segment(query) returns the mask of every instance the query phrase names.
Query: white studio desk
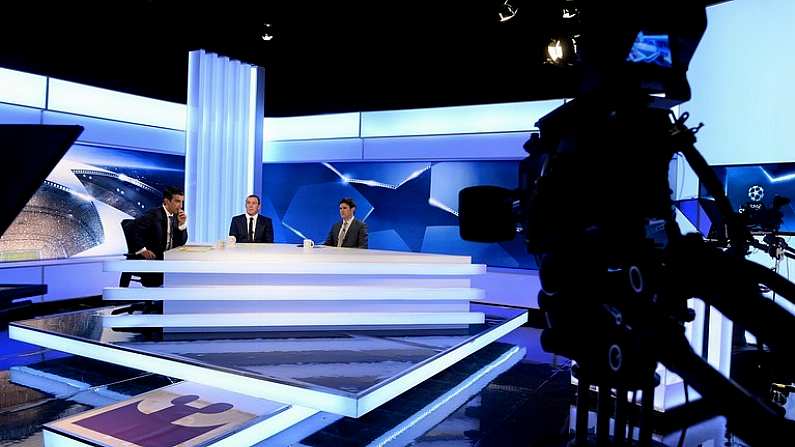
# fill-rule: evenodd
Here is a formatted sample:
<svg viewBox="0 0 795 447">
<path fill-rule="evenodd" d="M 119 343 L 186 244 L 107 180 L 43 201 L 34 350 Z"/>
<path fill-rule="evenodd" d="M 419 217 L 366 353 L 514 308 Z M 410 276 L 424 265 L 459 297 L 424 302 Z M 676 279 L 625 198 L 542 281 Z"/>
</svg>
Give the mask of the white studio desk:
<svg viewBox="0 0 795 447">
<path fill-rule="evenodd" d="M 292 244 L 237 244 L 231 247 L 183 246 L 166 252 L 164 261 L 107 261 L 104 266 L 106 271 L 165 272 L 164 288 L 106 288 L 103 295 L 106 300 L 164 300 L 163 315 L 133 315 L 107 317 L 108 325 L 118 327 L 218 328 L 226 330 L 236 328 L 298 329 L 339 327 L 363 329 L 388 326 L 404 327 L 454 327 L 458 325 L 483 323 L 482 312 L 470 312 L 469 301 L 484 299 L 484 291 L 470 287 L 470 276 L 486 273 L 486 265 L 471 264 L 471 257 L 318 246 L 306 249 Z"/>
</svg>

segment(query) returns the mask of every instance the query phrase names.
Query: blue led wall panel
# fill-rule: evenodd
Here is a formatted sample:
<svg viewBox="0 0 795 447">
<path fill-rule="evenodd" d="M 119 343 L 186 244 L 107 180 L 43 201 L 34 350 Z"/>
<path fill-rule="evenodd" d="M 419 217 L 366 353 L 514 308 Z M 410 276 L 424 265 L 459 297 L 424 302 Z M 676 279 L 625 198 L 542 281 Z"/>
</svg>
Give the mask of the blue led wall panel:
<svg viewBox="0 0 795 447">
<path fill-rule="evenodd" d="M 357 205 L 356 216 L 369 224 L 369 248 L 408 251 L 451 254 L 472 256 L 473 262 L 505 267 L 535 268 L 535 264 L 521 240 L 492 244 L 468 242 L 460 239 L 457 214 L 457 193 L 461 188 L 477 184 L 493 184 L 515 189 L 517 183 L 518 161 L 459 161 L 441 162 L 428 160 L 405 162 L 346 162 L 263 164 L 263 193 L 262 214 L 273 218 L 275 242 L 297 243 L 306 237 L 321 243 L 325 240 L 332 225 L 339 219 L 338 208 L 339 199 L 346 196 L 352 197 Z"/>
<path fill-rule="evenodd" d="M 0 251 L 6 258 L 51 259 L 81 256 L 115 255 L 127 252 L 126 244 L 119 224 L 122 219 L 140 216 L 146 209 L 162 205 L 162 191 L 165 186 L 184 184 L 184 156 L 101 147 L 74 145 L 50 174 L 6 232 L 0 238 Z"/>
<path fill-rule="evenodd" d="M 238 212 L 242 199 L 248 195 L 259 193 L 263 147 L 264 85 L 264 69 L 201 50 L 190 51 L 189 57 L 187 130 L 186 128 L 185 193 L 190 199 L 186 201 L 186 212 L 190 216 L 188 222 L 189 240 L 199 242 L 213 242 L 227 237 L 230 216 Z"/>
<path fill-rule="evenodd" d="M 692 89 L 692 100 L 682 105 L 682 111 L 690 111 L 690 124 L 705 123 L 698 135 L 697 146 L 710 164 L 745 164 L 795 161 L 795 151 L 792 147 L 793 109 L 795 102 L 795 90 L 792 85 L 795 74 L 795 59 L 788 50 L 795 40 L 795 4 L 792 0 L 734 0 L 708 8 L 708 28 L 694 55 L 688 74 Z"/>
<path fill-rule="evenodd" d="M 270 141 L 345 138 L 358 138 L 360 130 L 360 113 L 355 112 L 351 113 L 345 113 L 288 117 L 264 118 L 264 139 Z"/>
<path fill-rule="evenodd" d="M 264 142 L 263 162 L 278 162 L 287 163 L 294 162 L 356 160 L 362 160 L 363 140 L 359 138 L 336 138 L 334 139 L 279 141 L 268 141 Z"/>
<path fill-rule="evenodd" d="M 520 159 L 528 156 L 522 146 L 529 138 L 530 132 L 508 132 L 504 133 L 496 133 L 402 137 L 376 138 L 364 138 L 363 156 L 365 160 L 397 160 L 416 159 L 420 160 L 465 159 L 481 160 L 486 159 Z"/>
<path fill-rule="evenodd" d="M 43 124 L 82 125 L 85 129 L 79 138 L 79 142 L 113 147 L 142 148 L 148 151 L 155 151 L 180 155 L 185 155 L 185 132 L 177 130 L 88 117 L 57 112 L 46 111 L 42 112 Z"/>
<path fill-rule="evenodd" d="M 18 71 L 0 68 L 0 102 L 21 105 L 30 107 L 41 108 L 45 107 L 46 99 L 47 77 Z"/>
<path fill-rule="evenodd" d="M 103 89 L 91 86 L 50 78 L 46 108 L 50 110 L 153 126 L 181 130 L 185 130 L 186 112 L 185 105 Z"/>
<path fill-rule="evenodd" d="M 41 124 L 41 110 L 33 108 L 0 103 L 0 123 L 5 124 Z"/>
<path fill-rule="evenodd" d="M 525 131 L 534 129 L 537 120 L 562 104 L 562 100 L 539 101 L 467 106 L 369 112 L 362 112 L 361 117 L 361 138 L 422 135 L 438 135 Z"/>
</svg>

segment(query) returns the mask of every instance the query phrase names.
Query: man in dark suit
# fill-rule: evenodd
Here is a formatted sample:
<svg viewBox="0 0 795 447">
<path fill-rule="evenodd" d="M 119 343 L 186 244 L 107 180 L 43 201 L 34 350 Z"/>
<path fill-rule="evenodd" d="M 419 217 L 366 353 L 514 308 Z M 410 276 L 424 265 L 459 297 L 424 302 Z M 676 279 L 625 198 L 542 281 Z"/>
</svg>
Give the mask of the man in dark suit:
<svg viewBox="0 0 795 447">
<path fill-rule="evenodd" d="M 244 243 L 273 243 L 273 229 L 271 219 L 259 214 L 261 203 L 260 198 L 256 195 L 252 194 L 247 197 L 245 203 L 246 213 L 233 217 L 230 226 L 229 235 L 235 237 L 237 242 Z"/>
<path fill-rule="evenodd" d="M 367 225 L 363 222 L 354 218 L 356 206 L 352 198 L 342 198 L 339 203 L 339 210 L 342 220 L 334 224 L 331 229 L 324 244 L 330 246 L 368 249 L 368 232 Z"/>
<path fill-rule="evenodd" d="M 164 252 L 176 247 L 184 245 L 187 241 L 187 216 L 182 209 L 184 198 L 184 193 L 181 188 L 167 187 L 163 193 L 163 205 L 149 210 L 143 215 L 136 219 L 132 234 L 130 252 L 143 259 L 152 260 L 163 260 Z M 163 282 L 163 273 L 155 273 L 142 278 L 142 283 L 147 286 L 160 286 Z"/>
</svg>

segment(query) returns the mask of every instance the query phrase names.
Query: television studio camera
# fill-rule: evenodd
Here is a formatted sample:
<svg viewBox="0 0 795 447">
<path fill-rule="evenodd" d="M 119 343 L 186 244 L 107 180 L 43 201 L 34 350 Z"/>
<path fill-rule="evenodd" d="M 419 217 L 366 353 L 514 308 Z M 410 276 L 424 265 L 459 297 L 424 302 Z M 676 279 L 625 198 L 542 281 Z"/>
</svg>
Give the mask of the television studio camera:
<svg viewBox="0 0 795 447">
<path fill-rule="evenodd" d="M 759 185 L 751 185 L 748 190 L 749 200 L 738 209 L 739 219 L 754 236 L 762 236 L 761 242 L 755 239 L 751 239 L 751 245 L 767 253 L 774 261 L 774 270 L 778 269 L 779 262 L 785 257 L 795 259 L 795 251 L 789 246 L 781 235 L 780 228 L 783 222 L 783 215 L 782 208 L 790 204 L 791 198 L 775 195 L 769 208 L 763 201 L 765 194 L 764 188 Z"/>
<path fill-rule="evenodd" d="M 492 186 L 465 187 L 459 194 L 460 236 L 467 241 L 496 242 L 521 237 L 538 260 L 541 285 L 538 302 L 547 322 L 541 337 L 542 349 L 574 359 L 573 373 L 578 380 L 575 444 L 584 445 L 594 440 L 587 437 L 590 385 L 598 386 L 596 443 L 627 443 L 628 413 L 637 409 L 627 398 L 628 392 L 641 391 L 639 443 L 650 445 L 654 387 L 660 382 L 654 371 L 659 361 L 702 396 L 698 410 L 702 420 L 718 415 L 726 415 L 731 431 L 754 445 L 765 439 L 795 440 L 795 422 L 785 419 L 783 409 L 771 400 L 722 375 L 693 350 L 685 334 L 685 323 L 694 320 L 695 312 L 687 307 L 687 299 L 697 297 L 755 335 L 767 349 L 785 359 L 795 359 L 795 317 L 760 293 L 761 283 L 789 301 L 795 300 L 795 285 L 767 268 L 746 259 L 753 236 L 734 211 L 717 177 L 694 145 L 699 127 L 686 127 L 687 112 L 676 116 L 670 108 L 691 99 L 686 70 L 706 28 L 706 7 L 703 1 L 679 0 L 667 2 L 576 2 L 577 62 L 582 82 L 575 98 L 541 118 L 524 148 L 529 155 L 520 163 L 518 189 L 509 190 Z M 710 246 L 700 234 L 682 234 L 676 222 L 668 179 L 669 161 L 680 151 L 711 195 L 727 229 L 726 247 Z M 567 0 L 568 18 L 576 3 Z M 606 195 L 620 196 L 622 200 L 605 200 Z M 784 366 L 795 372 L 791 360 Z M 610 418 L 616 428 L 610 436 Z"/>
</svg>

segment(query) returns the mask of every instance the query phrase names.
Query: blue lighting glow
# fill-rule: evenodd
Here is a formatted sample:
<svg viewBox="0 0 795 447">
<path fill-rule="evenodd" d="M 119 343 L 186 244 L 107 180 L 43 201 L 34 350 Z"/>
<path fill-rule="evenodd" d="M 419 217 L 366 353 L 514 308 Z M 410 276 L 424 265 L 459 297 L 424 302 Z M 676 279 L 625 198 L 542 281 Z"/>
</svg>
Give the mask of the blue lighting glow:
<svg viewBox="0 0 795 447">
<path fill-rule="evenodd" d="M 50 78 L 49 82 L 48 103 L 48 109 L 88 116 L 179 130 L 185 130 L 186 110 L 186 105 L 158 100 Z"/>
<path fill-rule="evenodd" d="M 299 237 L 299 238 L 304 239 L 310 239 L 302 233 L 297 229 L 292 227 L 286 223 L 282 222 L 283 226 L 291 231 Z"/>
<path fill-rule="evenodd" d="M 649 35 L 639 32 L 627 58 L 627 61 L 635 63 L 642 63 L 653 64 L 665 67 L 672 67 L 672 56 L 668 35 Z"/>
<path fill-rule="evenodd" d="M 440 209 L 456 216 L 457 218 L 458 214 L 459 213 L 455 210 L 445 205 L 432 197 L 429 197 L 428 202 L 428 204 L 432 206 Z"/>
<path fill-rule="evenodd" d="M 0 68 L 0 102 L 39 108 L 44 108 L 46 104 L 46 86 L 47 82 L 46 77 L 27 73 Z"/>
<path fill-rule="evenodd" d="M 795 173 L 792 173 L 781 176 L 773 176 L 766 171 L 763 167 L 758 167 L 765 175 L 771 183 L 775 183 L 784 182 L 795 179 Z"/>
<path fill-rule="evenodd" d="M 323 162 L 322 164 L 336 174 L 340 178 L 343 183 L 354 183 L 374 187 L 386 188 L 396 190 L 408 182 L 418 177 L 431 168 L 431 163 L 425 163 L 421 168 L 414 171 L 404 178 L 397 184 L 390 184 L 371 179 L 362 179 L 354 178 L 350 175 L 342 173 L 334 167 L 331 163 Z"/>
</svg>

